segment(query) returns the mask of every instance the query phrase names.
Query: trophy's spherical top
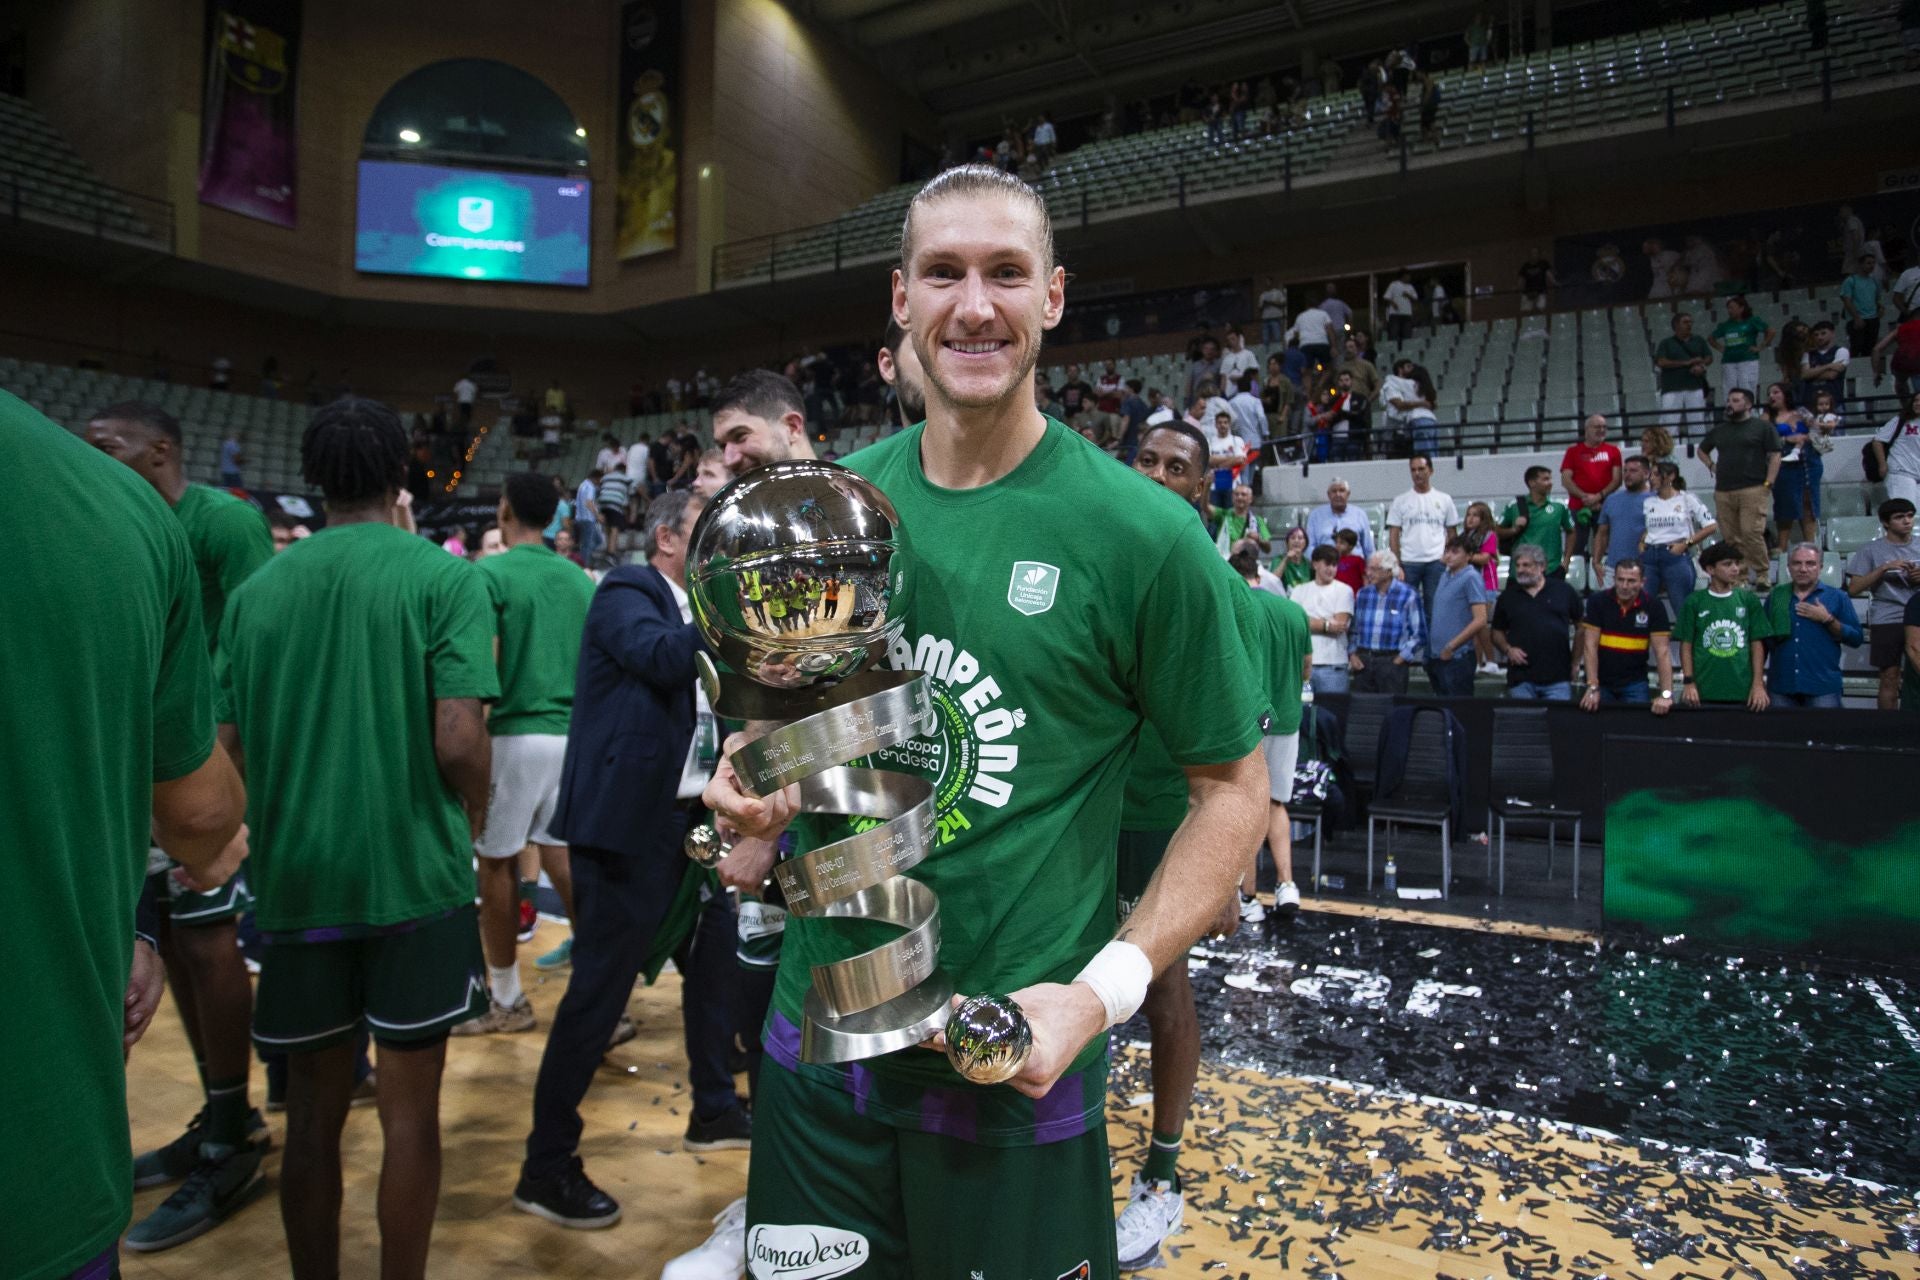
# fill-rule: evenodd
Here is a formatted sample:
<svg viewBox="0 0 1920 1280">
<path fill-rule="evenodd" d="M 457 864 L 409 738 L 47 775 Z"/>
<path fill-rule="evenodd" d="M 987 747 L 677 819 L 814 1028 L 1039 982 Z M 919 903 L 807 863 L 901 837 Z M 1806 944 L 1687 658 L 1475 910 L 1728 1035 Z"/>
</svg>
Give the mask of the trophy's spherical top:
<svg viewBox="0 0 1920 1280">
<path fill-rule="evenodd" d="M 683 843 L 683 850 L 691 860 L 704 867 L 714 867 L 727 856 L 730 846 L 721 839 L 715 827 L 710 824 L 703 824 L 688 831 Z"/>
<path fill-rule="evenodd" d="M 978 995 L 966 999 L 953 1013 L 945 1030 L 948 1059 L 958 1073 L 977 1084 L 996 1084 L 1012 1078 L 1022 1069 L 1032 1048 L 1032 1029 L 1019 1005 L 1008 996 Z"/>
<path fill-rule="evenodd" d="M 773 463 L 743 475 L 716 494 L 696 523 L 688 558 L 688 587 L 695 619 L 715 656 L 727 668 L 774 688 L 795 688 L 834 683 L 882 660 L 902 630 L 909 597 L 904 535 L 893 507 L 881 491 L 858 474 L 828 462 L 799 459 Z"/>
</svg>

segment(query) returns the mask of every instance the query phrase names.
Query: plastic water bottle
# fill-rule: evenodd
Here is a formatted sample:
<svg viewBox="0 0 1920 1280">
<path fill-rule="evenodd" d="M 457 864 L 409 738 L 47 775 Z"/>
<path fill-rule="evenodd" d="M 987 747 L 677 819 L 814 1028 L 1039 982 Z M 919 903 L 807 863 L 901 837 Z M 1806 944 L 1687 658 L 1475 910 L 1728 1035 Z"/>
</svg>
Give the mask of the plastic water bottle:
<svg viewBox="0 0 1920 1280">
<path fill-rule="evenodd" d="M 1386 861 L 1384 869 L 1384 890 L 1387 895 L 1395 895 L 1397 891 L 1397 864 L 1393 856 L 1389 855 Z"/>
<path fill-rule="evenodd" d="M 1301 697 L 1303 705 L 1312 705 L 1314 702 L 1314 690 L 1310 681 L 1302 684 Z"/>
</svg>

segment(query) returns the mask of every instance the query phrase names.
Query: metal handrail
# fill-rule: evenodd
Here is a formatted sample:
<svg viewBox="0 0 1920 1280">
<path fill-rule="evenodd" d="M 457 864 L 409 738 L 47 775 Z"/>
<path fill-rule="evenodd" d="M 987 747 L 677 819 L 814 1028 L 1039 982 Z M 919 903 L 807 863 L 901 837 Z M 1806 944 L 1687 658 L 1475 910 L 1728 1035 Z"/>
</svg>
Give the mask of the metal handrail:
<svg viewBox="0 0 1920 1280">
<path fill-rule="evenodd" d="M 57 226 L 99 238 L 113 238 L 146 242 L 171 255 L 174 251 L 175 220 L 172 203 L 96 182 L 85 188 L 64 188 L 56 198 L 41 189 L 61 185 L 48 179 L 10 173 L 0 175 L 0 211 L 13 220 Z M 79 206 L 82 215 L 74 217 L 74 206 Z M 130 220 L 132 227 L 121 225 Z"/>
<path fill-rule="evenodd" d="M 830 239 L 832 268 L 837 271 L 850 261 L 885 255 L 848 248 L 849 234 L 900 218 L 909 191 L 904 187 L 895 189 L 900 209 L 889 203 L 863 211 L 857 209 L 825 222 L 717 245 L 712 252 L 712 278 L 716 285 L 764 277 L 769 283 L 781 278 L 781 250 Z M 1093 175 L 1124 170 L 1165 175 L 1167 189 L 1163 197 L 1184 208 L 1189 200 L 1189 177 L 1219 158 L 1269 140 L 1268 134 L 1191 154 L 1123 156 L 1075 165 L 1069 152 L 1034 185 L 1049 197 L 1048 185 L 1064 189 L 1063 174 L 1077 178 L 1065 209 L 1051 208 L 1056 225 L 1087 224 L 1091 214 L 1088 196 Z M 1579 108 L 1579 96 L 1570 100 L 1559 92 L 1564 80 L 1588 80 L 1583 71 L 1553 69 L 1541 76 L 1521 74 L 1513 85 L 1448 94 L 1443 80 L 1442 115 L 1455 117 L 1479 101 L 1493 101 L 1525 115 L 1522 126 L 1508 134 L 1496 129 L 1486 142 L 1522 141 L 1530 151 L 1540 131 L 1558 131 Z M 1694 102 L 1677 82 L 1684 53 L 1670 52 L 1664 38 L 1653 55 L 1594 79 L 1603 87 L 1666 88 L 1647 112 L 1621 118 L 1664 115 L 1667 132 L 1675 131 L 1680 113 L 1718 105 L 1717 101 Z M 1293 142 L 1297 134 L 1339 130 L 1343 142 L 1362 115 L 1357 90 L 1344 90 L 1339 94 L 1308 99 L 1304 125 L 1281 135 L 1281 185 L 1290 193 L 1296 169 Z M 1833 72 L 1831 47 L 1821 61 L 1822 108 L 1831 110 Z M 1413 153 L 1427 154 L 1402 131 L 1398 160 L 1403 174 Z M 1206 125 L 1191 124 L 1160 132 L 1183 132 L 1205 139 Z M 813 261 L 789 275 L 818 273 L 825 261 Z M 1509 60 L 1524 74 L 1526 58 Z M 1417 107 L 1405 113 L 1408 120 L 1417 120 Z M 1872 20 L 1855 14 L 1859 23 Z"/>
<path fill-rule="evenodd" d="M 1463 459 L 1519 452 L 1537 452 L 1578 442 L 1580 431 L 1577 419 L 1550 425 L 1548 415 L 1538 413 L 1530 416 L 1473 419 L 1459 422 L 1438 421 L 1421 432 L 1420 444 L 1437 459 Z M 1319 436 L 1308 429 L 1268 439 L 1261 449 L 1261 467 L 1327 465 L 1338 462 L 1386 459 L 1405 456 L 1403 452 L 1373 451 L 1370 445 L 1387 437 L 1378 418 L 1369 430 L 1350 437 L 1349 452 L 1344 456 L 1322 459 L 1312 456 Z M 1902 398 L 1889 393 L 1853 397 L 1847 401 L 1849 423 L 1836 434 L 1854 441 L 1862 441 L 1901 409 Z M 1674 411 L 1655 409 L 1608 414 L 1610 440 L 1630 439 L 1648 427 L 1668 426 Z M 1696 416 L 1694 430 L 1685 436 L 1675 432 L 1675 448 L 1690 455 L 1706 429 L 1706 422 Z M 1718 411 L 1710 408 L 1711 420 L 1717 420 Z M 1285 456 L 1290 448 L 1296 456 Z"/>
</svg>

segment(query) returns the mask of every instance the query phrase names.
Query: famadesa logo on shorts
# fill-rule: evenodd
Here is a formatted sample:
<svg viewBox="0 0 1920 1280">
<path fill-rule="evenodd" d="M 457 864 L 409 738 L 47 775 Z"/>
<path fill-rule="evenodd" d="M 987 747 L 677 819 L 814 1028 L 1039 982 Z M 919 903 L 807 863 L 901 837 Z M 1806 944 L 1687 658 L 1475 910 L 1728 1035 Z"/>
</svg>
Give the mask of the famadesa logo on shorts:
<svg viewBox="0 0 1920 1280">
<path fill-rule="evenodd" d="M 761 1225 L 755 1226 L 748 1237 L 747 1258 L 750 1274 L 758 1280 L 827 1280 L 853 1271 L 868 1262 L 868 1240 L 859 1233 L 817 1225 Z"/>
</svg>

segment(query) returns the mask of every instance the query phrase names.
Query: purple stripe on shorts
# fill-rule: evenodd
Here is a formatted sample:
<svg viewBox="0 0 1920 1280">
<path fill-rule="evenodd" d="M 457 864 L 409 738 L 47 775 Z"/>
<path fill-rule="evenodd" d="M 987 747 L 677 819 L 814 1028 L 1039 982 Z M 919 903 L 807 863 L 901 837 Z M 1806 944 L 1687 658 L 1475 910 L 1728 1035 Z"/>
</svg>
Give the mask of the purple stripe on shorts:
<svg viewBox="0 0 1920 1280">
<path fill-rule="evenodd" d="M 771 1011 L 763 1033 L 763 1050 L 790 1071 L 798 1072 L 800 1063 L 801 1029 L 777 1009 Z"/>
<path fill-rule="evenodd" d="M 113 1275 L 117 1262 L 117 1243 L 94 1259 L 72 1272 L 68 1280 L 106 1280 Z"/>
<path fill-rule="evenodd" d="M 978 1095 L 972 1092 L 942 1087 L 929 1087 L 924 1091 L 921 1104 L 920 1127 L 921 1131 L 976 1143 L 978 1136 L 977 1113 Z"/>
<path fill-rule="evenodd" d="M 852 1063 L 849 1069 L 849 1087 L 853 1096 L 856 1114 L 866 1115 L 873 1086 L 873 1076 L 869 1069 L 859 1063 Z"/>
<path fill-rule="evenodd" d="M 1079 1136 L 1089 1131 L 1091 1126 L 1087 1116 L 1086 1073 L 1080 1072 L 1064 1076 L 1041 1098 L 1034 1102 L 1034 1144 L 1039 1145 Z"/>
</svg>

